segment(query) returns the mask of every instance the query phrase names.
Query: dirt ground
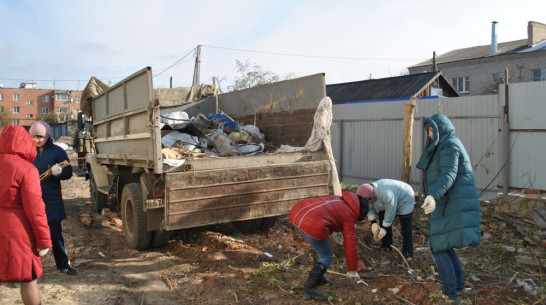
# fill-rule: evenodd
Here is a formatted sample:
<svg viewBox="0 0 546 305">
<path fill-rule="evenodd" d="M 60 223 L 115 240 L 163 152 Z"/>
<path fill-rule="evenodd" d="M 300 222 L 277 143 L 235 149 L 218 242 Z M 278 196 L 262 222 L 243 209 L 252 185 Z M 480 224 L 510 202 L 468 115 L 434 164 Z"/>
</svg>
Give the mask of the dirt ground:
<svg viewBox="0 0 546 305">
<path fill-rule="evenodd" d="M 62 184 L 68 219 L 63 223 L 69 257 L 80 275 L 72 276 L 58 273 L 51 253 L 43 257 L 44 275 L 39 281 L 43 304 L 239 304 L 313 304 L 302 300 L 302 287 L 312 266 L 315 253 L 290 225 L 284 216 L 272 229 L 252 234 L 241 234 L 228 225 L 185 230 L 176 233 L 167 246 L 138 252 L 124 246 L 119 214 L 114 205 L 109 206 L 111 213 L 104 216 L 92 212 L 88 183 L 75 165 L 75 176 Z M 459 250 L 470 290 L 460 296 L 468 304 L 546 304 L 545 264 L 546 260 L 546 234 L 530 218 L 496 213 L 495 204 L 483 202 L 483 241 L 481 246 Z M 425 218 L 417 208 L 414 215 L 415 259 L 407 263 L 397 251 L 380 252 L 372 239 L 368 223 L 357 225 L 359 241 L 359 255 L 368 269 L 360 274 L 363 282 L 357 283 L 342 276 L 346 271 L 343 247 L 332 239 L 335 257 L 326 276 L 335 283 L 318 288 L 332 297 L 324 304 L 439 304 L 441 288 L 430 253 L 426 246 L 427 224 Z M 22 304 L 18 288 L 4 284 L 0 288 L 0 304 Z M 401 248 L 401 237 L 395 224 L 395 247 Z"/>
</svg>

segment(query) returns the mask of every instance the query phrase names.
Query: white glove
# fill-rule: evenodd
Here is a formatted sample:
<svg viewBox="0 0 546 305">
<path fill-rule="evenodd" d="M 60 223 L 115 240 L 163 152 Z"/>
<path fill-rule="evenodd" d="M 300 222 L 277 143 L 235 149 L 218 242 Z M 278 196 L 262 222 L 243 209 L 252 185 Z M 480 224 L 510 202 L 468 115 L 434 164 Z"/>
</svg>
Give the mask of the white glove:
<svg viewBox="0 0 546 305">
<path fill-rule="evenodd" d="M 376 223 L 373 223 L 371 227 L 371 230 L 373 234 L 374 238 L 374 240 L 377 236 L 380 230 L 380 226 Z"/>
<path fill-rule="evenodd" d="M 421 207 L 424 211 L 425 214 L 429 214 L 433 212 L 434 211 L 436 206 L 436 202 L 433 196 L 429 195 L 425 198 L 423 205 Z"/>
<path fill-rule="evenodd" d="M 38 249 L 39 254 L 40 256 L 44 256 L 49 252 L 49 248 L 45 249 Z"/>
<path fill-rule="evenodd" d="M 58 164 L 56 164 L 51 167 L 51 172 L 53 176 L 58 176 L 62 171 L 62 167 Z"/>
<path fill-rule="evenodd" d="M 350 279 L 360 280 L 360 276 L 357 271 L 349 271 L 344 275 Z"/>
<path fill-rule="evenodd" d="M 377 236 L 377 240 L 381 240 L 386 234 L 386 230 L 384 228 L 380 228 L 379 233 Z"/>
</svg>

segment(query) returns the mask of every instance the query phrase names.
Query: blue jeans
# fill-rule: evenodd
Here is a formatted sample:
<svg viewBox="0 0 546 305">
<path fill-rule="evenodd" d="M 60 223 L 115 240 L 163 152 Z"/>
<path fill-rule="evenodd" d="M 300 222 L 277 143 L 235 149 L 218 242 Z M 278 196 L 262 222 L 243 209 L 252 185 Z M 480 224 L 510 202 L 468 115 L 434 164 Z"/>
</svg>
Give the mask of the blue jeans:
<svg viewBox="0 0 546 305">
<path fill-rule="evenodd" d="M 52 244 L 52 249 L 56 264 L 57 269 L 61 270 L 66 269 L 70 266 L 70 262 L 66 252 L 65 244 L 63 235 L 63 231 L 62 220 L 52 221 L 48 222 Z"/>
<path fill-rule="evenodd" d="M 442 292 L 446 295 L 453 300 L 457 300 L 458 298 L 457 292 L 463 290 L 465 286 L 465 280 L 463 271 L 461 263 L 454 249 L 433 253 L 433 258 L 436 265 L 438 269 L 438 273 L 442 282 Z"/>
<path fill-rule="evenodd" d="M 333 255 L 329 239 L 322 240 L 314 238 L 299 230 L 301 234 L 308 242 L 314 250 L 318 253 L 319 257 L 320 258 L 316 261 L 328 268 L 332 261 Z"/>
</svg>

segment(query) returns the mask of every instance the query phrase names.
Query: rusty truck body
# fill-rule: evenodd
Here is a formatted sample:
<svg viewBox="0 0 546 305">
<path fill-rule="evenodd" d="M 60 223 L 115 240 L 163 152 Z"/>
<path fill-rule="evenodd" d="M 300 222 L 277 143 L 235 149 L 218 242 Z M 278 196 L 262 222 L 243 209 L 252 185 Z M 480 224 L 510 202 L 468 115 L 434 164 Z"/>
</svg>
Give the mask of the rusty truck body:
<svg viewBox="0 0 546 305">
<path fill-rule="evenodd" d="M 214 113 L 220 109 L 235 120 L 252 123 L 263 132 L 269 145 L 304 146 L 313 129 L 315 111 L 320 101 L 326 95 L 324 74 L 318 74 L 213 96 L 189 103 L 179 104 L 167 94 L 160 95 L 154 94 L 152 68 L 146 67 L 114 85 L 91 100 L 95 153 L 87 156 L 86 164 L 88 169 L 93 210 L 99 212 L 107 205 L 109 198 L 117 198 L 123 225 L 124 239 L 127 246 L 136 249 L 165 245 L 175 230 L 225 223 L 233 223 L 243 230 L 265 229 L 274 225 L 277 218 L 288 213 L 294 203 L 301 199 L 329 194 L 330 164 L 324 149 L 313 152 L 263 153 L 225 157 L 189 158 L 180 166 L 171 166 L 163 163 L 161 118 L 166 112 L 183 111 L 193 116 L 203 113 Z"/>
</svg>

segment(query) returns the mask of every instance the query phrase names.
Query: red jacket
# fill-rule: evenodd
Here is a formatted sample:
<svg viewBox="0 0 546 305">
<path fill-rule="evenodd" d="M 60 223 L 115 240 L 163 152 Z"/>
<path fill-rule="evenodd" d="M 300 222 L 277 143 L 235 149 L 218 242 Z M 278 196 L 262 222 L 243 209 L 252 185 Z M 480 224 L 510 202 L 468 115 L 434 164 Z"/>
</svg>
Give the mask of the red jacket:
<svg viewBox="0 0 546 305">
<path fill-rule="evenodd" d="M 2 180 L 0 186 L 0 281 L 22 281 L 31 280 L 34 275 L 39 278 L 43 273 L 42 264 L 37 249 L 46 249 L 52 247 L 45 209 L 41 194 L 41 190 L 38 171 L 31 163 L 36 155 L 36 147 L 31 137 L 22 126 L 7 125 L 0 135 L 0 176 Z"/>
<path fill-rule="evenodd" d="M 342 196 L 331 195 L 320 197 L 302 200 L 298 202 L 293 206 L 289 215 L 289 221 L 297 227 L 303 232 L 312 237 L 321 240 L 328 239 L 333 232 L 343 232 L 345 252 L 348 270 L 353 271 L 357 270 L 358 256 L 356 233 L 355 225 L 358 220 L 360 209 L 360 205 L 357 195 L 351 192 L 343 192 Z"/>
</svg>

